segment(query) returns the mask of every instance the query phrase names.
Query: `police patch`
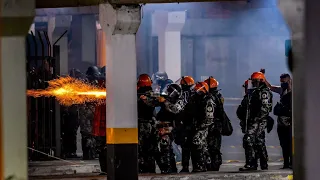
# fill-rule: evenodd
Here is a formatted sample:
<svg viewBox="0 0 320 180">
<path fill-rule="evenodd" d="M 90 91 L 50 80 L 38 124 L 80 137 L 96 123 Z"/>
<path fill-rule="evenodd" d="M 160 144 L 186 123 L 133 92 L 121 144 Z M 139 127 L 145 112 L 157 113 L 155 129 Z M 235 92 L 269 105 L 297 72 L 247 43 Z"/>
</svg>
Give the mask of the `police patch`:
<svg viewBox="0 0 320 180">
<path fill-rule="evenodd" d="M 263 99 L 266 99 L 267 98 L 267 94 L 265 93 L 263 93 L 262 96 Z"/>
</svg>

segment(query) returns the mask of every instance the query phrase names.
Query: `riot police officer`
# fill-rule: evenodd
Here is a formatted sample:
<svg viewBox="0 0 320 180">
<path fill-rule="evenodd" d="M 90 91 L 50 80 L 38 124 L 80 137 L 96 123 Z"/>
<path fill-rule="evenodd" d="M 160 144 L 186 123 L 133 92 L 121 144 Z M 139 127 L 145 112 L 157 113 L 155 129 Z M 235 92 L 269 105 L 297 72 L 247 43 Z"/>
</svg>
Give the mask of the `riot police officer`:
<svg viewBox="0 0 320 180">
<path fill-rule="evenodd" d="M 139 140 L 138 152 L 139 172 L 142 173 L 155 173 L 155 160 L 154 155 L 155 157 L 156 140 L 154 115 L 155 105 L 155 99 L 150 96 L 152 92 L 152 86 L 151 88 L 152 83 L 151 78 L 146 74 L 141 74 L 138 78 L 137 82 L 138 104 L 138 122 L 139 136 L 138 134 Z"/>
<path fill-rule="evenodd" d="M 207 140 L 208 131 L 209 127 L 213 124 L 215 108 L 216 106 L 212 97 L 209 93 L 209 87 L 207 83 L 203 82 L 199 82 L 194 86 L 195 94 L 195 106 L 193 113 L 194 113 L 193 130 L 192 128 L 193 133 L 191 149 L 191 153 L 193 168 L 193 172 L 203 172 L 207 171 L 207 165 L 210 161 L 210 157 L 208 153 Z"/>
<path fill-rule="evenodd" d="M 95 109 L 95 105 L 91 103 L 87 103 L 85 104 L 80 106 L 79 112 L 80 118 L 80 132 L 82 136 L 81 145 L 82 143 L 83 159 L 85 160 L 94 159 L 96 155 L 95 148 L 95 140 L 92 135 L 93 122 L 94 118 Z M 86 81 L 92 84 L 97 85 L 98 85 L 98 80 L 100 76 L 99 68 L 95 66 L 91 66 L 87 69 L 86 76 Z"/>
<path fill-rule="evenodd" d="M 207 141 L 208 143 L 208 149 L 210 156 L 211 162 L 208 168 L 208 170 L 213 171 L 219 171 L 220 167 L 222 163 L 221 144 L 222 136 L 221 134 L 222 130 L 222 123 L 224 116 L 224 112 L 223 103 L 224 101 L 222 96 L 218 89 L 219 82 L 215 79 L 212 77 L 209 78 L 204 81 L 209 85 L 209 92 L 212 97 L 214 100 L 215 105 L 214 118 L 214 122 L 209 128 Z"/>
<path fill-rule="evenodd" d="M 185 105 L 181 98 L 182 88 L 177 84 L 171 84 L 166 87 L 165 92 L 165 97 L 161 96 L 159 100 L 161 108 L 157 116 L 158 121 L 156 126 L 158 134 L 158 148 L 159 146 L 158 152 L 157 163 L 160 169 L 162 174 L 173 173 L 177 173 L 177 171 L 175 159 L 172 146 L 172 143 L 174 139 L 172 131 L 175 126 L 175 123 L 177 119 L 177 114 L 181 112 Z"/>
<path fill-rule="evenodd" d="M 64 151 L 67 159 L 68 158 L 76 158 L 77 156 L 76 152 L 77 148 L 77 131 L 79 127 L 79 109 L 78 105 L 71 105 L 73 106 L 66 107 L 62 107 L 63 137 Z M 70 70 L 69 76 L 75 78 L 80 79 L 82 78 L 82 74 L 79 69 L 74 68 Z"/>
<path fill-rule="evenodd" d="M 269 113 L 272 109 L 272 94 L 270 90 L 266 85 L 264 81 L 265 81 L 265 77 L 263 73 L 259 72 L 254 72 L 251 76 L 251 80 L 253 88 L 254 88 L 251 93 L 248 97 L 248 116 L 245 118 L 247 119 L 245 133 L 243 140 L 246 152 L 246 161 L 249 163 L 243 168 L 238 169 L 241 171 L 253 170 L 257 170 L 257 166 L 256 162 L 258 156 L 260 160 L 260 166 L 262 170 L 268 169 L 268 163 L 267 165 L 268 157 L 265 142 L 265 132 L 267 124 Z"/>
<path fill-rule="evenodd" d="M 176 126 L 176 135 L 175 140 L 176 144 L 180 145 L 182 149 L 182 170 L 179 172 L 189 172 L 189 163 L 191 155 L 192 133 L 191 131 L 192 127 L 193 119 L 192 112 L 193 104 L 191 98 L 193 95 L 193 87 L 195 83 L 194 79 L 190 76 L 184 76 L 177 81 L 181 86 L 182 90 L 182 98 L 186 104 L 184 110 L 180 113 L 178 115 Z"/>
</svg>

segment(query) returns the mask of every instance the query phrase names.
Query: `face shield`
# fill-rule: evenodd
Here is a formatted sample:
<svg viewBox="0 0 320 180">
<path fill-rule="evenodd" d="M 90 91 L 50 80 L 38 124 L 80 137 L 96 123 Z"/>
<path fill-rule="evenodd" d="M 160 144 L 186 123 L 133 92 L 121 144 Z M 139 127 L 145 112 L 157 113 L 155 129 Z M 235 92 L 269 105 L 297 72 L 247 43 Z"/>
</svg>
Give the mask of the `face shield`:
<svg viewBox="0 0 320 180">
<path fill-rule="evenodd" d="M 181 89 L 179 85 L 177 84 L 172 84 L 168 85 L 164 88 L 162 93 L 161 94 L 161 95 L 167 97 L 165 98 L 172 102 L 173 102 L 178 99 L 181 95 Z"/>
<path fill-rule="evenodd" d="M 255 87 L 253 85 L 252 80 L 248 80 L 248 83 L 245 91 L 246 91 L 247 94 L 249 94 L 253 91 Z"/>
<path fill-rule="evenodd" d="M 151 78 L 152 82 L 155 84 L 161 85 L 161 83 L 165 82 L 168 78 L 168 76 L 166 72 L 157 72 L 153 74 Z"/>
</svg>

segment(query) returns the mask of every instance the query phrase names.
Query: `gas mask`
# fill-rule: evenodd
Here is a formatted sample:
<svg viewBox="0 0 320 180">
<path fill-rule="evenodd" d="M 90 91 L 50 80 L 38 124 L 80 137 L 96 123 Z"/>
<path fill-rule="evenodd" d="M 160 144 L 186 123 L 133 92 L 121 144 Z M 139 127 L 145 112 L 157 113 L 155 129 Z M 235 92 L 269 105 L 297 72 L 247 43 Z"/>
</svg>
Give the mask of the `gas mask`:
<svg viewBox="0 0 320 180">
<path fill-rule="evenodd" d="M 282 87 L 283 91 L 287 90 L 289 87 L 289 83 L 287 82 L 282 82 L 281 85 L 281 89 Z"/>
<path fill-rule="evenodd" d="M 258 80 L 252 80 L 252 82 L 251 83 L 253 88 L 258 88 L 260 85 L 260 81 Z"/>
</svg>

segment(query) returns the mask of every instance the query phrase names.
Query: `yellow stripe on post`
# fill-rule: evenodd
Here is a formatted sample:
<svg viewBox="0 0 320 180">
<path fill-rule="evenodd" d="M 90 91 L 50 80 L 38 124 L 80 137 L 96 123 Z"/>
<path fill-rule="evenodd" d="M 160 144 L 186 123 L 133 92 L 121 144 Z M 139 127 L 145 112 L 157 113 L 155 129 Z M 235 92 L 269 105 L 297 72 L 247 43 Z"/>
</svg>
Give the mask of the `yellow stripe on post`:
<svg viewBox="0 0 320 180">
<path fill-rule="evenodd" d="M 138 128 L 107 128 L 106 130 L 107 140 L 107 144 L 138 144 Z"/>
<path fill-rule="evenodd" d="M 294 155 L 294 135 L 292 138 L 292 155 Z"/>
</svg>

